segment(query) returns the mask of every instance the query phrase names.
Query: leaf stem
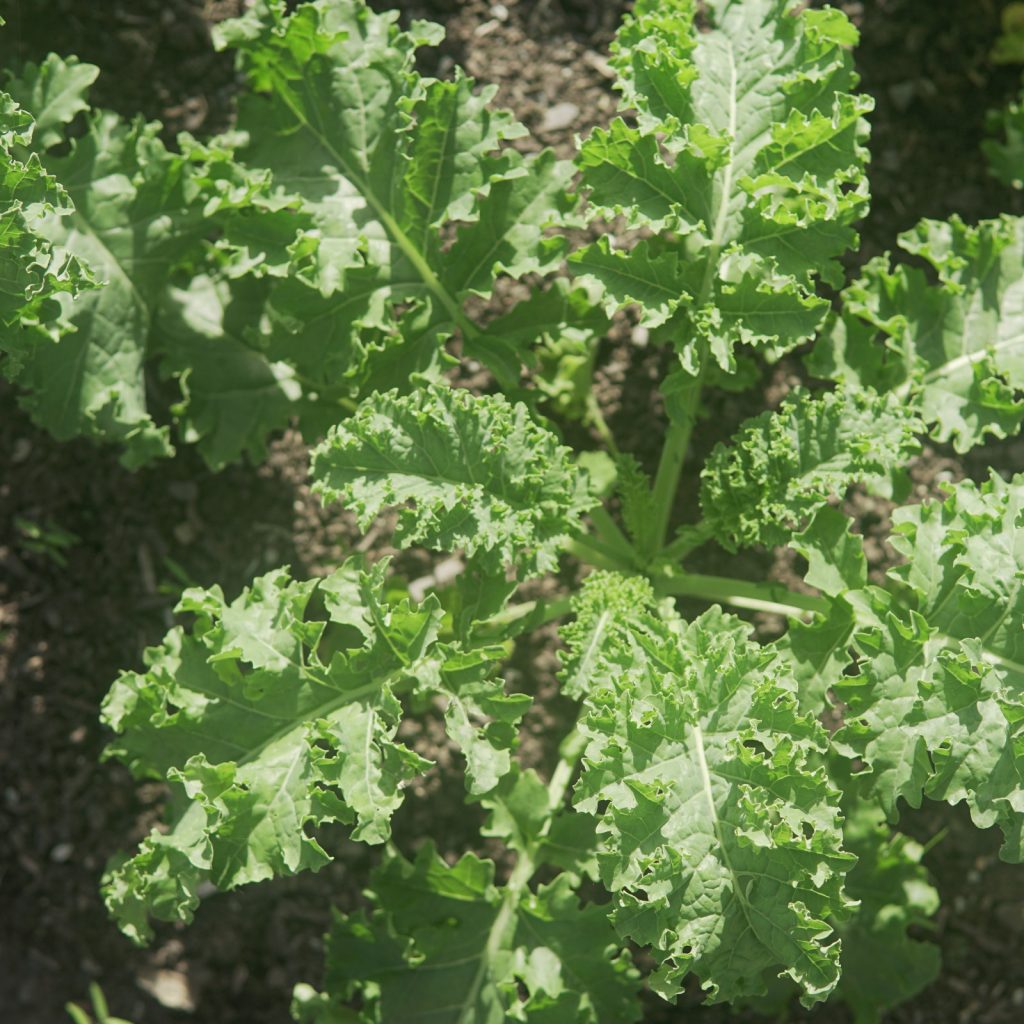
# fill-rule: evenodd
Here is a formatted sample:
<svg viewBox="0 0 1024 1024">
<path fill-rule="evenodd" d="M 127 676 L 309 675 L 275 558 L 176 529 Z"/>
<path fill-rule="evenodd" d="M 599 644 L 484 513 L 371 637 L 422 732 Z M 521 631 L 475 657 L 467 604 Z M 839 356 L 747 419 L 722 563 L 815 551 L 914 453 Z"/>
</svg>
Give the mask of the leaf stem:
<svg viewBox="0 0 1024 1024">
<path fill-rule="evenodd" d="M 779 584 L 765 583 L 756 583 L 719 576 L 686 573 L 681 575 L 653 577 L 652 582 L 657 593 L 664 595 L 687 596 L 714 602 L 720 602 L 741 608 L 758 611 L 764 611 L 791 617 L 799 617 L 809 613 L 826 613 L 831 605 L 826 598 L 794 592 Z"/>
<path fill-rule="evenodd" d="M 591 510 L 590 516 L 601 542 L 606 548 L 617 551 L 626 561 L 632 564 L 636 561 L 636 550 L 626 535 L 619 527 L 604 505 L 600 505 Z"/>
<path fill-rule="evenodd" d="M 636 570 L 631 561 L 622 557 L 622 553 L 595 537 L 587 536 L 575 538 L 567 542 L 564 550 L 586 564 L 598 568 L 621 572 L 627 574 L 635 574 Z"/>
<path fill-rule="evenodd" d="M 502 904 L 490 929 L 481 965 L 492 961 L 505 944 L 509 932 L 514 926 L 515 913 L 519 902 L 539 864 L 537 857 L 540 842 L 549 834 L 556 813 L 564 801 L 580 758 L 586 746 L 586 739 L 577 724 L 560 744 L 560 759 L 547 786 L 548 804 L 548 815 L 537 836 L 537 840 L 529 843 L 522 849 L 517 850 L 517 862 L 502 891 Z M 464 1013 L 460 1018 L 460 1024 L 474 1024 L 476 1018 L 468 1019 Z"/>
<path fill-rule="evenodd" d="M 490 632 L 500 632 L 506 637 L 518 635 L 528 629 L 534 629 L 550 621 L 568 614 L 571 610 L 571 598 L 566 596 L 555 600 L 540 599 L 518 603 L 507 607 L 492 617 L 476 624 L 473 634 L 485 639 Z M 507 627 L 519 627 L 510 634 L 504 632 Z"/>
<path fill-rule="evenodd" d="M 594 427 L 611 454 L 617 458 L 621 454 L 612 432 L 605 419 L 593 390 L 587 395 L 586 402 L 585 422 Z"/>
<path fill-rule="evenodd" d="M 696 420 L 701 395 L 703 373 L 696 376 L 680 398 L 665 438 L 653 488 L 653 520 L 649 534 L 654 550 L 642 552 L 651 560 L 665 548 L 671 514 L 678 488 L 679 480 Z"/>
<path fill-rule="evenodd" d="M 459 301 L 448 290 L 434 272 L 418 248 L 408 236 L 365 177 L 356 172 L 326 134 L 312 124 L 294 98 L 288 82 L 278 76 L 277 91 L 299 124 L 312 134 L 323 148 L 331 155 L 350 182 L 360 191 L 402 252 L 420 275 L 427 288 L 441 303 L 455 324 L 471 338 L 475 338 L 479 330 L 465 314 Z"/>
</svg>

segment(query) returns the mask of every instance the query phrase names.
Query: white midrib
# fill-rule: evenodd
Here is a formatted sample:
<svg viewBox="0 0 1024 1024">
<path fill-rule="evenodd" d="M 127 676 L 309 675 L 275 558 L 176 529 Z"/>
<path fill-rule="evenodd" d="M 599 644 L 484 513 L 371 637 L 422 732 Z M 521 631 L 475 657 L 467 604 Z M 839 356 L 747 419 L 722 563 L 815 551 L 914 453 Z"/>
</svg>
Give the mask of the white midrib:
<svg viewBox="0 0 1024 1024">
<path fill-rule="evenodd" d="M 369 684 L 350 690 L 343 691 L 339 695 L 308 711 L 288 723 L 249 751 L 235 762 L 239 768 L 259 760 L 267 750 L 295 731 L 306 728 L 311 721 L 328 717 L 335 711 L 344 706 L 358 702 L 360 699 L 394 684 L 405 672 L 403 668 Z"/>
<path fill-rule="evenodd" d="M 467 319 L 458 300 L 452 296 L 431 268 L 420 250 L 402 229 L 395 218 L 373 191 L 365 177 L 354 169 L 323 131 L 313 124 L 298 105 L 294 102 L 288 89 L 288 84 L 284 83 L 278 93 L 300 125 L 312 134 L 320 144 L 335 160 L 347 179 L 356 187 L 372 208 L 387 231 L 420 276 L 427 287 L 443 305 L 456 324 L 465 332 L 475 335 L 475 328 Z"/>
<path fill-rule="evenodd" d="M 697 302 L 698 307 L 703 306 L 709 298 L 727 223 L 733 183 L 736 149 L 736 139 L 738 107 L 737 92 L 738 86 L 736 60 L 731 40 L 725 38 L 724 43 L 729 60 L 730 72 L 728 130 L 730 140 L 729 147 L 729 154 L 722 181 L 722 185 L 705 272 Z"/>
<path fill-rule="evenodd" d="M 718 814 L 712 789 L 710 773 L 705 753 L 705 741 L 703 732 L 699 724 L 694 724 L 692 728 L 702 786 L 710 818 L 721 855 L 721 859 L 732 880 L 734 893 L 750 931 L 755 934 L 749 906 L 738 875 L 731 863 L 726 845 L 721 821 Z"/>
<path fill-rule="evenodd" d="M 922 384 L 927 385 L 939 380 L 945 376 L 951 376 L 960 370 L 979 362 L 992 353 L 1024 345 L 1024 336 L 1019 335 L 959 356 L 925 373 L 922 378 Z M 899 398 L 904 399 L 908 397 L 916 382 L 911 378 L 892 392 Z"/>
<path fill-rule="evenodd" d="M 578 678 L 586 678 L 589 668 L 600 645 L 608 625 L 612 617 L 610 609 L 605 609 L 601 614 L 595 625 L 586 650 L 580 660 L 578 670 L 576 674 Z"/>
</svg>

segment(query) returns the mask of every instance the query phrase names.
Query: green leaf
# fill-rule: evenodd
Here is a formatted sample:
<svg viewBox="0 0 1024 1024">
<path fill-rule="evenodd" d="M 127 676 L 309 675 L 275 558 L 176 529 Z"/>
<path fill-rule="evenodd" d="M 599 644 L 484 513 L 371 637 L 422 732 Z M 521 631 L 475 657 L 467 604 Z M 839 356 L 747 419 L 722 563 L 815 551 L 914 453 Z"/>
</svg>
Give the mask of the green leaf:
<svg viewBox="0 0 1024 1024">
<path fill-rule="evenodd" d="M 855 602 L 851 603 L 851 593 L 860 592 L 867 584 L 867 563 L 861 539 L 850 532 L 851 521 L 837 509 L 827 507 L 819 510 L 805 530 L 795 536 L 790 545 L 809 561 L 805 581 L 833 598 L 825 614 L 816 614 L 811 622 L 791 621 L 786 635 L 771 645 L 789 665 L 797 684 L 798 702 L 803 712 L 817 715 L 830 706 L 829 691 L 843 676 L 853 661 L 852 643 L 855 630 L 861 621 Z"/>
<path fill-rule="evenodd" d="M 306 437 L 318 441 L 329 427 L 348 414 L 360 393 L 397 386 L 405 392 L 421 381 L 438 377 L 446 357 L 437 349 L 435 333 L 416 333 L 420 318 L 410 316 L 407 342 L 397 343 L 372 310 L 372 285 L 354 270 L 346 276 L 348 290 L 325 297 L 296 277 L 272 282 L 247 272 L 239 278 L 197 274 L 184 286 L 171 285 L 164 294 L 153 326 L 152 347 L 164 376 L 177 379 L 182 399 L 172 407 L 183 439 L 196 444 L 208 464 L 216 470 L 248 453 L 254 462 L 264 458 L 268 435 L 287 426 L 296 417 Z M 353 316 L 361 323 L 358 339 L 349 336 Z"/>
<path fill-rule="evenodd" d="M 157 137 L 158 124 L 125 126 L 114 113 L 95 113 L 89 118 L 86 134 L 74 140 L 66 156 L 42 155 L 43 165 L 65 186 L 75 209 L 70 216 L 55 210 L 40 221 L 40 231 L 53 243 L 88 265 L 101 287 L 81 294 L 67 312 L 73 330 L 57 346 L 38 347 L 18 375 L 18 383 L 29 391 L 22 401 L 35 420 L 60 440 L 79 435 L 122 443 L 126 465 L 136 466 L 171 452 L 168 429 L 154 423 L 148 408 L 145 374 L 151 322 L 171 268 L 197 248 L 207 228 L 200 206 L 191 194 L 186 160 L 167 151 Z"/>
<path fill-rule="evenodd" d="M 598 881 L 596 818 L 562 804 L 552 808 L 549 790 L 532 769 L 524 771 L 514 767 L 494 790 L 481 800 L 490 813 L 483 831 L 483 835 L 499 838 L 518 853 L 532 854 L 535 863 L 558 867 L 577 876 L 583 875 Z"/>
<path fill-rule="evenodd" d="M 839 509 L 824 507 L 817 512 L 804 530 L 795 536 L 790 545 L 808 560 L 808 569 L 804 576 L 807 583 L 834 597 L 849 591 L 863 588 L 867 582 L 867 563 L 861 539 L 850 532 L 851 522 Z"/>
<path fill-rule="evenodd" d="M 263 303 L 251 301 L 254 288 L 248 280 L 233 293 L 225 281 L 198 271 L 216 261 L 226 277 L 279 277 L 299 268 L 304 252 L 292 248 L 300 232 L 309 237 L 312 221 L 269 195 L 267 177 L 240 167 L 227 140 L 202 145 L 182 135 L 181 154 L 169 154 L 157 138 L 160 125 L 126 124 L 113 113 L 92 112 L 85 136 L 74 140 L 66 157 L 47 149 L 64 140 L 63 129 L 86 106 L 84 94 L 96 71 L 90 66 L 51 56 L 40 66 L 29 65 L 24 79 L 11 84 L 42 112 L 46 128 L 33 143 L 46 167 L 68 186 L 75 212 L 58 211 L 41 225 L 51 240 L 92 266 L 101 288 L 65 309 L 73 333 L 59 346 L 36 346 L 20 355 L 16 379 L 29 392 L 23 400 L 38 422 L 62 439 L 79 434 L 125 444 L 124 462 L 133 466 L 171 452 L 168 429 L 152 421 L 149 392 L 153 359 L 159 358 L 162 376 L 177 379 L 182 395 L 173 408 L 185 440 L 198 443 L 208 462 L 217 469 L 248 451 L 259 457 L 264 452 L 267 432 L 287 424 L 301 391 L 291 371 L 267 358 L 241 332 L 246 313 L 258 322 Z M 208 248 L 206 236 L 217 230 L 221 236 Z M 180 287 L 171 287 L 173 274 L 181 267 Z M 252 406 L 253 390 L 259 392 L 263 408 Z"/>
<path fill-rule="evenodd" d="M 49 241 L 40 230 L 39 217 L 46 212 L 55 217 L 67 217 L 71 212 L 71 202 L 58 181 L 46 172 L 35 153 L 19 159 L 20 149 L 31 142 L 35 128 L 33 118 L 4 93 L 0 93 L 0 268 L 0 352 L 4 353 L 3 373 L 17 382 L 40 350 L 48 349 L 72 328 L 59 298 L 64 294 L 73 295 L 92 284 L 87 272 L 78 260 Z"/>
<path fill-rule="evenodd" d="M 927 220 L 900 236 L 900 247 L 930 264 L 939 283 L 933 284 L 933 275 L 915 267 L 889 266 L 885 257 L 868 262 L 860 279 L 843 292 L 844 312 L 811 355 L 810 366 L 815 374 L 881 392 L 892 391 L 900 402 L 917 405 L 934 438 L 965 452 L 989 436 L 1004 437 L 1017 433 L 1024 418 L 1024 332 L 1016 297 L 1024 271 L 1024 220 L 1007 216 L 971 227 L 955 217 L 946 223 Z"/>
<path fill-rule="evenodd" d="M 482 804 L 490 812 L 487 821 L 482 830 L 483 835 L 500 839 L 511 849 L 520 854 L 527 853 L 540 841 L 551 816 L 551 798 L 547 787 L 533 769 L 522 770 L 518 765 L 502 779 L 499 786 L 482 798 Z"/>
<path fill-rule="evenodd" d="M 774 356 L 813 336 L 828 307 L 814 292 L 817 277 L 838 287 L 843 277 L 839 257 L 858 242 L 851 225 L 866 211 L 866 113 L 873 107 L 869 98 L 850 94 L 857 81 L 847 47 L 856 41 L 856 32 L 837 11 L 806 11 L 792 17 L 789 0 L 710 4 L 711 31 L 701 31 L 694 22 L 695 0 L 638 3 L 621 28 L 612 52 L 625 108 L 635 110 L 636 128 L 616 119 L 607 129 L 597 128 L 583 145 L 578 161 L 583 187 L 597 215 L 624 218 L 625 227 L 658 233 L 630 247 L 606 235 L 569 258 L 574 272 L 600 285 L 608 313 L 632 303 L 657 340 L 673 340 L 686 373 L 697 376 L 708 361 L 734 373 L 736 345 L 748 345 Z"/>
<path fill-rule="evenodd" d="M 497 275 L 551 270 L 565 249 L 562 242 L 544 237 L 544 228 L 571 208 L 563 192 L 572 170 L 547 151 L 525 159 L 506 143 L 525 132 L 507 112 L 490 110 L 494 86 L 479 90 L 459 71 L 450 82 L 421 77 L 414 67 L 417 47 L 440 42 L 440 29 L 419 21 L 400 32 L 395 12 L 377 14 L 361 0 L 314 0 L 289 14 L 278 0 L 261 0 L 245 16 L 217 27 L 218 44 L 234 48 L 254 93 L 241 102 L 237 127 L 246 141 L 237 148 L 237 159 L 270 173 L 272 193 L 313 218 L 315 242 L 305 274 L 325 298 L 349 296 L 354 278 L 360 298 L 346 319 L 336 316 L 329 348 L 357 349 L 363 320 L 369 308 L 395 348 L 430 345 L 439 361 L 445 341 L 457 327 L 471 346 L 478 332 L 462 310 L 469 295 L 489 296 Z M 506 351 L 498 351 L 497 372 L 519 376 Z M 493 350 L 485 344 L 478 351 L 485 360 Z M 410 305 L 421 315 L 405 316 Z"/>
<path fill-rule="evenodd" d="M 343 500 L 354 512 L 365 530 L 385 508 L 408 503 L 399 513 L 395 539 L 400 546 L 419 544 L 441 550 L 464 549 L 470 557 L 482 558 L 498 572 L 505 565 L 514 565 L 527 574 L 553 569 L 556 553 L 566 537 L 578 531 L 582 514 L 594 504 L 587 491 L 587 477 L 570 462 L 568 449 L 557 444 L 555 437 L 532 420 L 524 405 L 513 406 L 499 396 L 473 397 L 468 391 L 444 386 L 418 390 L 407 396 L 378 395 L 363 403 L 352 418 L 335 428 L 313 454 L 314 489 L 327 501 Z"/>
<path fill-rule="evenodd" d="M 592 387 L 592 366 L 596 351 L 596 337 L 606 332 L 610 322 L 584 288 L 572 288 L 566 280 L 556 278 L 546 291 L 538 291 L 519 303 L 508 313 L 495 319 L 478 335 L 464 339 L 464 356 L 484 361 L 495 373 L 506 391 L 519 385 L 520 365 L 537 364 L 535 379 L 538 387 L 561 414 L 581 416 Z"/>
<path fill-rule="evenodd" d="M 40 65 L 29 62 L 23 68 L 22 77 L 9 80 L 7 88 L 17 103 L 32 112 L 35 122 L 34 145 L 40 150 L 46 150 L 64 141 L 66 128 L 78 114 L 89 109 L 86 97 L 91 86 L 99 75 L 100 69 L 94 65 L 80 62 L 77 57 L 62 58 L 51 52 Z"/>
<path fill-rule="evenodd" d="M 597 1024 L 628 1024 L 642 1019 L 642 1007 L 638 998 L 637 974 L 631 967 L 629 953 L 622 950 L 610 925 L 605 908 L 593 903 L 582 905 L 570 885 L 570 876 L 562 874 L 549 885 L 543 885 L 525 897 L 520 906 L 514 942 L 518 943 L 515 974 L 532 994 L 523 1011 L 523 1020 L 553 1023 L 564 1021 L 593 1022 Z"/>
<path fill-rule="evenodd" d="M 844 839 L 847 849 L 857 857 L 857 863 L 846 878 L 848 895 L 859 903 L 849 919 L 836 925 L 842 940 L 842 977 L 836 994 L 853 1009 L 855 1024 L 878 1024 L 881 1013 L 912 998 L 935 980 L 940 971 L 941 959 L 938 945 L 911 937 L 907 929 L 926 927 L 939 906 L 939 897 L 921 863 L 922 847 L 905 836 L 891 833 L 872 807 L 861 804 L 845 818 Z"/>
<path fill-rule="evenodd" d="M 234 285 L 199 274 L 184 288 L 170 288 L 159 309 L 155 326 L 155 348 L 164 354 L 161 364 L 163 373 L 178 377 L 183 398 L 178 410 L 178 425 L 185 441 L 196 443 L 208 465 L 218 470 L 247 452 L 257 464 L 265 457 L 267 435 L 287 426 L 303 393 L 291 367 L 282 361 L 271 362 L 255 343 L 252 314 L 263 310 L 264 286 L 250 279 Z"/>
<path fill-rule="evenodd" d="M 575 204 L 564 194 L 574 172 L 571 162 L 557 160 L 551 150 L 544 150 L 516 173 L 494 182 L 478 204 L 478 215 L 473 222 L 459 230 L 455 241 L 445 255 L 442 279 L 448 289 L 461 298 L 490 295 L 495 277 L 502 273 L 517 277 L 530 273 L 540 273 L 556 268 L 564 254 L 564 238 L 546 236 L 544 229 L 562 223 Z"/>
<path fill-rule="evenodd" d="M 504 646 L 493 646 L 449 655 L 437 677 L 421 676 L 416 690 L 427 695 L 439 695 L 446 699 L 445 717 L 447 734 L 460 748 L 467 761 L 468 792 L 473 796 L 489 792 L 512 770 L 511 751 L 517 743 L 519 722 L 532 703 L 529 694 L 505 692 L 503 679 L 493 677 L 493 668 L 508 655 Z"/>
<path fill-rule="evenodd" d="M 235 601 L 226 603 L 219 589 L 186 592 L 178 609 L 197 616 L 192 631 L 176 629 L 146 655 L 146 672 L 122 674 L 104 702 L 103 718 L 117 734 L 108 751 L 141 778 L 168 778 L 173 789 L 167 830 L 152 832 L 132 859 L 116 861 L 103 884 L 108 905 L 127 934 L 139 942 L 152 934 L 146 917 L 189 920 L 203 881 L 226 889 L 273 876 L 322 866 L 330 857 L 306 828 L 325 821 L 355 822 L 354 838 L 379 844 L 388 838 L 390 816 L 403 800 L 402 786 L 429 764 L 394 739 L 402 713 L 396 692 L 436 672 L 444 653 L 434 644 L 442 615 L 435 598 L 419 606 L 383 603 L 384 563 L 365 573 L 350 561 L 321 583 L 292 581 L 283 569 L 260 578 Z M 313 598 L 319 591 L 326 614 L 317 614 Z"/>
<path fill-rule="evenodd" d="M 802 392 L 788 398 L 777 412 L 766 412 L 746 422 L 731 446 L 717 445 L 701 474 L 701 505 L 709 530 L 728 550 L 753 544 L 783 544 L 792 537 L 804 521 L 855 482 L 885 482 L 919 448 L 914 436 L 923 426 L 912 410 L 894 396 L 880 397 L 866 391 L 841 391 L 814 397 Z"/>
<path fill-rule="evenodd" d="M 839 682 L 854 659 L 852 646 L 854 634 L 860 620 L 854 608 L 845 600 L 835 600 L 825 614 L 818 615 L 809 623 L 791 621 L 787 633 L 771 646 L 788 666 L 796 685 L 798 703 L 802 713 L 818 715 L 831 706 L 829 690 Z"/>
<path fill-rule="evenodd" d="M 894 514 L 894 531 L 891 543 L 907 562 L 891 570 L 890 575 L 906 584 L 917 598 L 916 609 L 925 619 L 930 629 L 950 638 L 982 641 L 987 659 L 1001 671 L 1015 688 L 1024 688 L 1024 590 L 1021 585 L 1024 574 L 1024 534 L 1019 530 L 1024 513 L 1024 477 L 1018 476 L 1008 483 L 995 474 L 980 489 L 968 481 L 954 486 L 945 502 L 931 502 L 899 508 Z"/>
<path fill-rule="evenodd" d="M 987 127 L 989 134 L 1000 138 L 989 138 L 982 141 L 981 146 L 989 164 L 990 171 L 1003 185 L 1019 190 L 1024 188 L 1024 104 L 1020 97 L 1002 110 L 988 112 Z"/>
<path fill-rule="evenodd" d="M 841 681 L 836 694 L 849 706 L 844 729 L 836 738 L 848 755 L 861 758 L 867 766 L 860 780 L 892 819 L 899 797 L 918 807 L 924 795 L 952 803 L 966 802 L 980 828 L 999 824 L 1005 835 L 1002 857 L 1015 861 L 1024 858 L 1024 766 L 1021 762 L 1022 694 L 1024 690 L 1024 594 L 1024 552 L 1019 525 L 1024 497 L 1024 481 L 1019 477 L 1009 484 L 996 477 L 980 489 L 969 483 L 959 484 L 945 502 L 933 502 L 898 510 L 893 543 L 908 560 L 889 574 L 906 585 L 908 609 L 878 590 L 865 593 L 862 614 L 872 613 L 874 621 L 857 633 L 856 646 L 862 658 L 858 675 Z"/>
<path fill-rule="evenodd" d="M 454 80 L 426 84 L 424 95 L 413 109 L 413 118 L 419 130 L 410 144 L 404 182 L 408 234 L 422 248 L 426 246 L 431 232 L 449 221 L 472 219 L 475 203 L 474 193 L 490 179 L 509 169 L 510 155 L 497 154 L 500 141 L 524 136 L 527 130 L 515 121 L 508 111 L 490 111 L 489 105 L 498 89 L 491 84 L 474 94 L 473 83 L 457 68 Z"/>
<path fill-rule="evenodd" d="M 424 845 L 413 864 L 393 855 L 375 872 L 372 885 L 375 908 L 371 915 L 337 916 L 328 939 L 326 987 L 337 1005 L 362 995 L 362 1020 L 391 1024 L 424 1022 L 498 1024 L 511 1020 L 573 1024 L 628 1024 L 641 1018 L 635 975 L 601 908 L 594 905 L 581 906 L 565 875 L 536 890 L 494 886 L 494 864 L 467 853 L 451 868 L 440 859 L 430 844 Z"/>
<path fill-rule="evenodd" d="M 836 796 L 817 764 L 827 738 L 815 719 L 799 715 L 785 665 L 746 638 L 746 625 L 714 608 L 688 626 L 652 620 L 620 634 L 622 671 L 607 676 L 588 696 L 584 728 L 591 737 L 575 799 L 580 808 L 599 813 L 601 877 L 616 899 L 614 922 L 621 935 L 651 948 L 659 964 L 650 984 L 667 999 L 675 995 L 691 969 L 714 1000 L 734 1000 L 764 993 L 767 981 L 782 972 L 799 984 L 806 1004 L 826 999 L 839 979 L 839 947 L 826 920 L 842 917 L 846 906 L 841 882 L 853 859 L 842 850 Z"/>
<path fill-rule="evenodd" d="M 651 480 L 634 457 L 628 454 L 621 454 L 616 461 L 617 477 L 617 490 L 620 502 L 622 520 L 628 534 L 636 546 L 638 552 L 645 553 L 658 550 L 660 539 L 654 536 L 652 523 L 656 516 L 656 507 Z"/>
<path fill-rule="evenodd" d="M 650 584 L 641 577 L 625 577 L 613 572 L 595 571 L 587 577 L 580 592 L 573 597 L 572 606 L 575 619 L 560 628 L 560 637 L 569 649 L 563 656 L 559 677 L 562 690 L 567 696 L 578 699 L 585 697 L 591 688 L 608 683 L 608 675 L 619 670 L 614 661 L 621 649 L 621 630 L 630 624 L 634 624 L 654 607 L 654 596 Z"/>
</svg>

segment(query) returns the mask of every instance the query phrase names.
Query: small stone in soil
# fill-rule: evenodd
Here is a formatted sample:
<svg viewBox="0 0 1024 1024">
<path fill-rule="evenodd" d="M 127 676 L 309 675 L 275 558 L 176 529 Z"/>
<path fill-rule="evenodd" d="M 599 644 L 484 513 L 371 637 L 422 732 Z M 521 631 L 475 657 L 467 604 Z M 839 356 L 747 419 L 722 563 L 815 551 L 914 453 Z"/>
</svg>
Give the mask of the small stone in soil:
<svg viewBox="0 0 1024 1024">
<path fill-rule="evenodd" d="M 63 842 L 54 846 L 50 853 L 50 860 L 55 863 L 65 863 L 69 861 L 74 851 L 73 843 Z"/>
<path fill-rule="evenodd" d="M 540 126 L 540 132 L 553 132 L 562 130 L 569 127 L 579 115 L 579 109 L 576 104 L 569 102 L 560 102 L 548 109 L 545 113 Z"/>
<path fill-rule="evenodd" d="M 138 985 L 165 1008 L 190 1012 L 195 1011 L 195 1003 L 188 977 L 179 972 L 166 969 L 141 971 L 137 979 Z"/>
</svg>

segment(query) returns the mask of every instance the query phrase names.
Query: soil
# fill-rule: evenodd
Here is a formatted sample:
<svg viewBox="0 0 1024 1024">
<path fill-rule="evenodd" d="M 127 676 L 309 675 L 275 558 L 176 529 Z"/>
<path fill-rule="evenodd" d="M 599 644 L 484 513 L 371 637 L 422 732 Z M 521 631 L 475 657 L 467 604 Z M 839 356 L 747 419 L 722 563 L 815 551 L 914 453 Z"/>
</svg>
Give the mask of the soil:
<svg viewBox="0 0 1024 1024">
<path fill-rule="evenodd" d="M 346 515 L 322 510 L 307 491 L 305 446 L 291 433 L 279 439 L 262 467 L 236 466 L 214 476 L 187 450 L 159 468 L 129 474 L 111 452 L 79 443 L 58 444 L 30 424 L 7 387 L 0 389 L 0 859 L 0 1024 L 59 1024 L 66 1000 L 83 1000 L 90 981 L 100 980 L 114 1012 L 139 1023 L 270 1024 L 286 1021 L 292 984 L 319 979 L 328 906 L 353 907 L 373 854 L 333 833 L 326 839 L 337 860 L 324 871 L 209 898 L 189 928 L 162 927 L 152 949 L 134 950 L 109 922 L 97 894 L 105 859 L 144 836 L 160 811 L 161 787 L 135 784 L 119 766 L 99 762 L 105 740 L 96 707 L 119 668 L 138 667 L 142 648 L 161 639 L 182 585 L 219 583 L 231 595 L 258 573 L 289 562 L 298 575 L 327 571 L 360 541 Z M 873 120 L 873 210 L 863 229 L 863 258 L 893 247 L 895 235 L 923 216 L 976 218 L 1021 209 L 1021 200 L 988 178 L 978 150 L 986 110 L 1002 105 L 1018 86 L 1018 70 L 993 68 L 987 60 L 1002 6 L 989 0 L 879 0 L 843 4 L 863 29 L 858 61 L 877 108 Z M 230 59 L 211 49 L 208 26 L 238 10 L 238 0 L 1 0 L 0 67 L 42 58 L 50 49 L 101 65 L 96 102 L 164 121 L 168 140 L 181 128 L 202 134 L 228 125 L 236 80 Z M 481 81 L 498 83 L 498 101 L 513 108 L 541 141 L 569 155 L 575 133 L 607 120 L 616 106 L 604 57 L 623 5 L 579 0 L 505 0 L 505 4 L 430 0 L 402 3 L 403 15 L 443 21 L 450 32 L 443 46 L 424 55 L 424 71 L 443 75 L 459 62 Z M 931 937 L 941 945 L 945 966 L 939 982 L 885 1019 L 896 1024 L 1007 1024 L 1024 1020 L 1024 874 L 997 861 L 998 838 L 973 828 L 961 810 L 932 805 L 907 815 L 904 827 L 924 841 L 948 830 L 926 858 L 944 900 Z M 599 398 L 623 445 L 650 463 L 665 423 L 652 391 L 664 356 L 644 347 L 624 317 L 600 352 Z M 396 819 L 396 841 L 404 850 L 428 835 L 448 854 L 472 844 L 477 824 L 444 770 L 450 756 L 430 718 L 409 728 L 408 740 L 439 762 Z M 695 462 L 747 416 L 778 400 L 802 377 L 798 360 L 765 370 L 753 394 L 719 396 L 695 434 Z M 966 462 L 943 450 L 928 450 L 911 467 L 918 499 L 935 493 L 941 481 L 1024 469 L 1024 441 L 995 445 Z M 555 661 L 552 632 L 518 653 L 509 681 L 551 693 Z M 881 574 L 892 555 L 883 542 L 889 509 L 882 503 L 855 493 L 848 505 L 871 542 L 872 571 Z M 700 569 L 793 577 L 791 561 L 763 552 L 732 559 L 712 549 Z M 650 999 L 647 1020 L 710 1022 L 763 1019 L 697 1005 L 695 990 L 673 1008 Z M 557 703 L 550 714 L 532 716 L 523 747 L 533 761 L 560 717 Z M 831 1024 L 850 1020 L 844 1009 L 828 1007 L 806 1017 Z M 57 539 L 40 547 L 29 534 L 35 524 Z M 425 569 L 411 558 L 399 567 L 411 577 Z M 766 635 L 779 624 L 758 619 Z"/>
</svg>

